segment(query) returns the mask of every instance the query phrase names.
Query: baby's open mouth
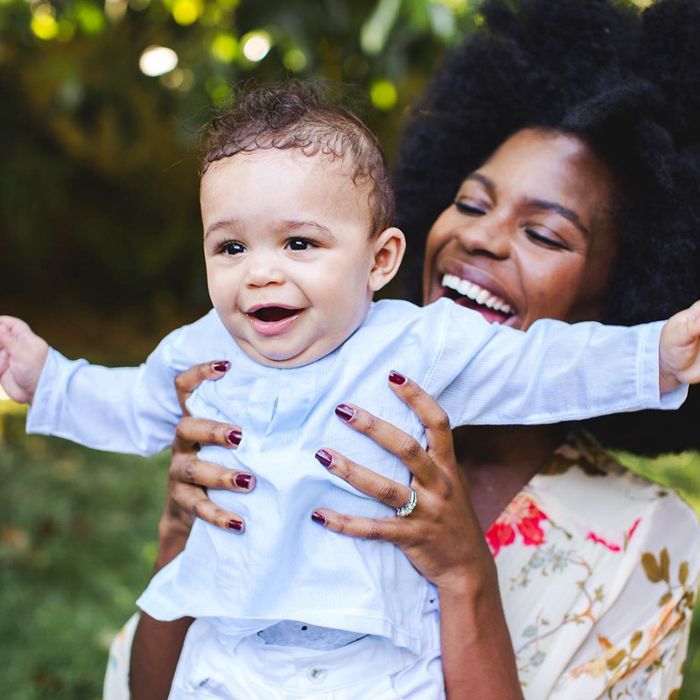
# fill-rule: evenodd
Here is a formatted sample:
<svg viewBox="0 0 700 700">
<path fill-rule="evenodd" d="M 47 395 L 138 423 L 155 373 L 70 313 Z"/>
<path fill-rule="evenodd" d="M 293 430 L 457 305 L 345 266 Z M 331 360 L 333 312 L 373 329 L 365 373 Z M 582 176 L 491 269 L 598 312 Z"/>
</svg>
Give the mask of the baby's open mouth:
<svg viewBox="0 0 700 700">
<path fill-rule="evenodd" d="M 295 315 L 299 313 L 302 309 L 292 308 L 286 308 L 278 306 L 265 306 L 267 307 L 262 307 L 249 314 L 262 321 L 268 323 L 277 322 Z"/>
<path fill-rule="evenodd" d="M 463 306 L 482 312 L 488 312 L 489 316 L 496 316 L 499 321 L 504 322 L 514 315 L 514 310 L 504 299 L 481 287 L 475 283 L 450 274 L 444 274 L 441 283 L 446 297 L 451 299 Z"/>
</svg>

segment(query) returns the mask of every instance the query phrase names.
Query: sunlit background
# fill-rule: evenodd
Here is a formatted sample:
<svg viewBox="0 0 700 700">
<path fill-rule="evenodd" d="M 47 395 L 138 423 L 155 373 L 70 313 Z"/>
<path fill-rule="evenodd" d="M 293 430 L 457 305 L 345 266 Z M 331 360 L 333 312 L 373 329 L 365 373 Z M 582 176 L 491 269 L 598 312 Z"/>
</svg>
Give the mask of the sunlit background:
<svg viewBox="0 0 700 700">
<path fill-rule="evenodd" d="M 394 154 L 405 109 L 418 97 L 446 48 L 478 26 L 480 19 L 472 0 L 89 0 L 0 0 L 0 312 L 22 316 L 64 353 L 110 363 L 139 362 L 166 331 L 198 316 L 208 307 L 200 251 L 197 180 L 197 133 L 215 109 L 230 102 L 237 82 L 249 78 L 317 77 L 354 85 L 353 106 L 379 135 L 390 157 Z M 0 694 L 3 700 L 97 700 L 109 641 L 133 609 L 133 601 L 147 581 L 154 560 L 157 520 L 164 492 L 167 454 L 148 460 L 97 453 L 54 440 L 24 437 L 22 409 L 0 395 Z M 694 454 L 653 461 L 629 460 L 639 469 L 681 489 L 697 509 L 700 505 L 700 462 Z M 700 659 L 693 641 L 683 698 L 700 698 Z"/>
</svg>

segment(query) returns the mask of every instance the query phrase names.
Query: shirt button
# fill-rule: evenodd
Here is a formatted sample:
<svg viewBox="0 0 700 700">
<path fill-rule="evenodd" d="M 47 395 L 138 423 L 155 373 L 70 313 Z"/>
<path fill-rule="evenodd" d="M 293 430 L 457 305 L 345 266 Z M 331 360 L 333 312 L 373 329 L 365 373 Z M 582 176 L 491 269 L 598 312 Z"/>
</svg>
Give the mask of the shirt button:
<svg viewBox="0 0 700 700">
<path fill-rule="evenodd" d="M 310 680 L 315 683 L 323 683 L 326 678 L 327 674 L 327 670 L 323 668 L 315 667 L 308 670 L 307 674 Z"/>
</svg>

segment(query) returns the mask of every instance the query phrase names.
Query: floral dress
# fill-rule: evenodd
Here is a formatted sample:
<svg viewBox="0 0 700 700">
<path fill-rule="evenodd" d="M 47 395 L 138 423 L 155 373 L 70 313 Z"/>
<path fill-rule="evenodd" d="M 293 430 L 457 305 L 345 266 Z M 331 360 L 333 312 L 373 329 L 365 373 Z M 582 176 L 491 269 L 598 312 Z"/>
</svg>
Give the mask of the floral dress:
<svg viewBox="0 0 700 700">
<path fill-rule="evenodd" d="M 690 628 L 692 608 L 700 574 L 700 527 L 694 511 L 674 492 L 633 474 L 594 443 L 591 438 L 576 434 L 556 450 L 548 465 L 528 483 L 485 534 L 497 565 L 502 598 L 523 692 L 528 700 L 591 700 L 596 698 L 653 700 L 672 699 L 678 695 Z"/>
<path fill-rule="evenodd" d="M 527 700 L 673 700 L 678 694 L 687 647 L 693 602 L 700 577 L 700 526 L 694 512 L 676 493 L 631 473 L 587 436 L 575 435 L 557 449 L 549 463 L 523 488 L 485 534 L 497 566 L 502 599 L 513 644 L 521 686 Z M 128 700 L 127 676 L 131 641 L 136 620 L 134 616 L 116 637 L 110 651 L 103 700 Z"/>
</svg>

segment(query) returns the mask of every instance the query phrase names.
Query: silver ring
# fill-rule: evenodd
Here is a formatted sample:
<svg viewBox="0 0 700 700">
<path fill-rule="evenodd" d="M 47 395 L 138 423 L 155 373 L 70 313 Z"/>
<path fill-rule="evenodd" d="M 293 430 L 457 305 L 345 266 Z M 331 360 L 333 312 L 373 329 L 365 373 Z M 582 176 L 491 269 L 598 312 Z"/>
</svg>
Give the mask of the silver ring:
<svg viewBox="0 0 700 700">
<path fill-rule="evenodd" d="M 406 517 L 410 515 L 416 507 L 417 503 L 417 494 L 415 490 L 409 487 L 411 492 L 409 499 L 404 505 L 396 509 L 396 515 L 399 517 Z"/>
</svg>

